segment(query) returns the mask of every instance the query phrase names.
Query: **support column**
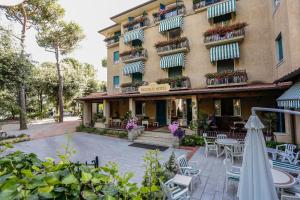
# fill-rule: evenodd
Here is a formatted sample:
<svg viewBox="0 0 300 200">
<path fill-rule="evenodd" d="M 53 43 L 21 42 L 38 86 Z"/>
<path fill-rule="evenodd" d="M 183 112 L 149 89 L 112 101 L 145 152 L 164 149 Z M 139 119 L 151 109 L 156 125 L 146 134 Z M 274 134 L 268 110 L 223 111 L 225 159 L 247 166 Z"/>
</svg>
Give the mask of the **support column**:
<svg viewBox="0 0 300 200">
<path fill-rule="evenodd" d="M 110 122 L 109 121 L 110 115 L 110 102 L 108 100 L 104 99 L 103 102 L 103 112 L 104 116 L 106 119 L 106 123 Z"/>
<path fill-rule="evenodd" d="M 83 105 L 83 125 L 86 126 L 90 126 L 92 121 L 92 103 L 90 102 L 84 102 Z"/>
<path fill-rule="evenodd" d="M 129 100 L 129 111 L 133 112 L 132 113 L 132 117 L 135 117 L 136 116 L 135 107 L 135 102 L 131 97 Z"/>
<path fill-rule="evenodd" d="M 198 96 L 194 95 L 192 97 L 192 119 L 193 121 L 198 119 L 198 106 L 197 97 Z"/>
</svg>

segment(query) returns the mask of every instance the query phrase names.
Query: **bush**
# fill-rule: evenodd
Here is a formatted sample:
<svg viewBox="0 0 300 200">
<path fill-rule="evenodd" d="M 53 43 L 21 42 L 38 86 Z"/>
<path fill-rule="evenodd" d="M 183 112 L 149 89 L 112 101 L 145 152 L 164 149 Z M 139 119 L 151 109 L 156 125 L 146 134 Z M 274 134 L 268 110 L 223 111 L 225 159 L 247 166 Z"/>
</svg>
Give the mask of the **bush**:
<svg viewBox="0 0 300 200">
<path fill-rule="evenodd" d="M 85 125 L 81 125 L 77 127 L 76 126 L 76 131 L 79 132 L 93 133 L 94 134 L 102 135 L 115 136 L 121 138 L 127 138 L 128 136 L 128 135 L 127 131 L 116 130 L 108 129 L 100 129 L 88 127 L 83 126 Z"/>
<path fill-rule="evenodd" d="M 204 139 L 202 136 L 194 135 L 189 135 L 185 136 L 182 140 L 181 143 L 182 146 L 203 146 L 205 144 Z"/>
<path fill-rule="evenodd" d="M 53 159 L 49 158 L 45 161 L 41 161 L 35 154 L 25 154 L 21 152 L 16 152 L 0 159 L 0 199 L 112 199 L 141 200 L 140 191 L 136 183 L 131 183 L 129 182 L 133 175 L 132 173 L 125 173 L 122 177 L 118 172 L 118 167 L 115 163 L 110 163 L 103 167 L 97 168 L 92 168 L 83 164 L 73 163 L 65 159 L 63 159 L 56 164 Z"/>
<path fill-rule="evenodd" d="M 269 148 L 276 148 L 277 144 L 278 145 L 284 144 L 283 143 L 272 141 L 266 141 L 266 146 Z"/>
</svg>

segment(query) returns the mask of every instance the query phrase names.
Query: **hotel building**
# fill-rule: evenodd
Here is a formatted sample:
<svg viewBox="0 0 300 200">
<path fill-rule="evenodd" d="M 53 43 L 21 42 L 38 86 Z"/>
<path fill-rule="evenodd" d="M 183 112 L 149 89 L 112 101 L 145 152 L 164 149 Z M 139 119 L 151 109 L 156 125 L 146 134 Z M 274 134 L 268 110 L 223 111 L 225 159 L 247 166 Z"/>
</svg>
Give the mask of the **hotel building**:
<svg viewBox="0 0 300 200">
<path fill-rule="evenodd" d="M 299 109 L 299 107 L 289 106 L 289 94 L 291 85 L 294 90 L 300 91 L 300 86 L 292 86 L 297 80 L 300 64 L 300 41 L 299 37 L 300 29 L 300 2 L 289 0 L 180 0 L 151 0 L 110 18 L 116 24 L 98 31 L 104 36 L 107 47 L 107 93 L 94 93 L 78 99 L 84 104 L 84 112 L 83 121 L 85 125 L 91 124 L 93 113 L 97 112 L 97 104 L 103 104 L 104 112 L 107 122 L 113 119 L 124 119 L 126 112 L 130 111 L 141 120 L 147 120 L 154 125 L 162 126 L 170 124 L 173 120 L 178 120 L 181 126 L 187 126 L 202 113 L 216 114 L 218 130 L 228 130 L 234 122 L 247 120 L 251 113 L 251 107 L 282 107 Z M 277 114 L 274 124 L 274 128 L 278 140 L 300 143 L 300 123 L 300 119 L 286 115 Z M 296 105 L 300 106 L 299 99 L 296 98 Z M 285 92 L 286 98 L 280 97 Z"/>
</svg>

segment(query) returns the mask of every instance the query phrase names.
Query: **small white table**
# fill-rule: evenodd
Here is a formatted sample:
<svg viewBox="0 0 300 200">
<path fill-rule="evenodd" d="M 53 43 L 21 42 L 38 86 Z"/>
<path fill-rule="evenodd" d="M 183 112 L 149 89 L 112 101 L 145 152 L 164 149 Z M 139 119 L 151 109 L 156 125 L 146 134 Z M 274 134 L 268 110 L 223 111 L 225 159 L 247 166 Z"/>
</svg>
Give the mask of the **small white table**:
<svg viewBox="0 0 300 200">
<path fill-rule="evenodd" d="M 149 123 L 149 121 L 147 120 L 142 120 L 142 126 L 146 126 L 148 129 Z"/>
<path fill-rule="evenodd" d="M 173 182 L 178 185 L 190 188 L 191 180 L 192 182 L 192 177 L 182 175 L 178 174 L 177 173 L 173 179 Z"/>
<path fill-rule="evenodd" d="M 286 172 L 276 169 L 271 169 L 271 171 L 273 178 L 274 184 L 276 188 L 282 188 L 280 189 L 288 188 L 292 187 L 296 182 L 295 178 L 291 175 Z"/>
<path fill-rule="evenodd" d="M 219 146 L 225 146 L 223 147 L 228 146 L 232 146 L 236 144 L 238 144 L 238 140 L 235 139 L 231 139 L 228 138 L 224 139 L 218 139 L 216 140 L 216 144 Z M 222 152 L 219 153 L 219 149 L 218 152 L 217 157 L 219 157 L 225 154 L 225 147 Z"/>
</svg>

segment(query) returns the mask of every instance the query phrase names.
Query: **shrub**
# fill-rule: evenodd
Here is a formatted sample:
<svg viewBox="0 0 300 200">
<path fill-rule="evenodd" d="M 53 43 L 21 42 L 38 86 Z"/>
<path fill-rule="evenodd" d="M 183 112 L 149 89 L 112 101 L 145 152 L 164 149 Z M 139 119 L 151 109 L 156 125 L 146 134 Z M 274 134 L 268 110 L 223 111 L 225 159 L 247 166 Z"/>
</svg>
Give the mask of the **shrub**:
<svg viewBox="0 0 300 200">
<path fill-rule="evenodd" d="M 270 148 L 276 148 L 277 144 L 278 145 L 284 144 L 283 143 L 272 141 L 266 141 L 266 146 Z"/>
<path fill-rule="evenodd" d="M 182 146 L 203 146 L 205 144 L 204 139 L 202 136 L 194 135 L 189 135 L 185 136 L 182 140 L 181 143 Z"/>
</svg>

